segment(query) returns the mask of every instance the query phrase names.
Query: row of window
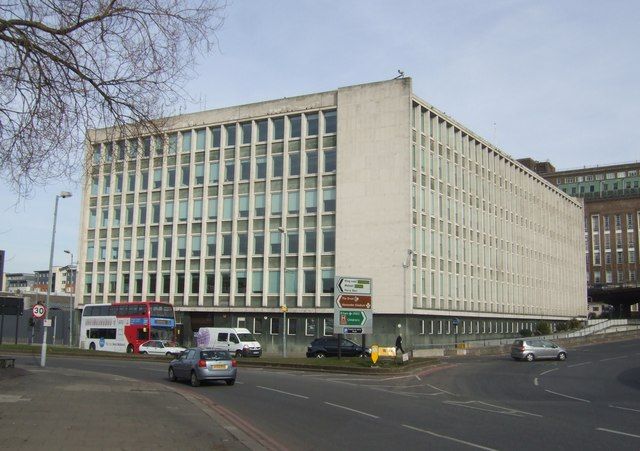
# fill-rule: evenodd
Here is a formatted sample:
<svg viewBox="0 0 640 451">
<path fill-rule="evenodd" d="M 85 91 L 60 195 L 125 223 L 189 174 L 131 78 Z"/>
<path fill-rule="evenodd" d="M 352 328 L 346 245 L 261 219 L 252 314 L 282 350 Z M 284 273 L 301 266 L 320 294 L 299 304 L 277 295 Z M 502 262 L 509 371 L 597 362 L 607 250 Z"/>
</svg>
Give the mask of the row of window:
<svg viewBox="0 0 640 451">
<path fill-rule="evenodd" d="M 91 181 L 90 195 L 94 196 L 111 194 L 113 181 L 113 192 L 118 194 L 123 192 L 125 178 L 127 182 L 127 192 L 133 192 L 137 189 L 144 192 L 150 188 L 149 178 L 152 173 L 151 189 L 172 188 L 176 187 L 176 176 L 179 175 L 179 186 L 186 187 L 203 185 L 205 181 L 205 163 L 196 163 L 192 173 L 190 165 L 184 165 L 177 167 L 155 168 L 151 172 L 147 170 L 137 173 L 133 170 L 125 174 L 103 174 L 102 179 L 102 187 L 100 192 L 98 176 L 92 176 Z M 223 163 L 215 162 L 209 163 L 208 182 L 211 186 L 220 182 L 248 181 L 253 177 L 254 180 L 262 180 L 267 178 L 267 157 L 257 157 L 254 162 L 252 175 L 252 161 L 248 158 L 240 160 L 238 166 L 233 159 Z M 323 152 L 322 163 L 318 161 L 319 155 L 317 151 L 304 152 L 305 162 L 304 170 L 306 175 L 317 175 L 320 169 L 325 173 L 334 173 L 336 169 L 336 149 L 330 149 Z M 301 175 L 301 153 L 290 153 L 288 157 L 287 176 L 296 177 Z M 280 178 L 284 177 L 283 155 L 272 155 L 272 159 L 270 178 Z"/>
<path fill-rule="evenodd" d="M 318 242 L 316 229 L 303 230 L 303 240 L 301 240 L 297 229 L 283 232 L 269 232 L 268 237 L 268 242 L 265 242 L 265 234 L 261 232 L 253 232 L 252 255 L 280 255 L 283 250 L 286 254 L 311 253 L 335 253 L 335 229 L 321 229 L 321 242 Z M 110 253 L 107 253 L 107 240 L 100 240 L 98 244 L 98 252 L 95 256 L 94 242 L 89 242 L 87 248 L 86 261 L 92 262 L 96 256 L 98 260 L 128 260 L 132 258 L 145 259 L 145 238 L 141 237 L 135 240 L 136 248 L 132 249 L 132 240 L 128 238 L 123 239 L 121 251 L 119 241 L 111 242 Z M 217 257 L 217 237 L 214 233 L 207 235 L 191 235 L 190 257 Z M 173 237 L 166 237 L 162 239 L 163 247 L 162 258 L 169 258 L 173 256 L 180 258 L 187 258 L 187 235 L 177 236 L 175 250 L 173 246 Z M 249 234 L 245 232 L 235 233 L 236 255 L 247 255 L 249 246 Z M 223 257 L 232 255 L 234 233 L 221 233 L 221 253 Z M 146 258 L 156 259 L 160 256 L 159 247 L 160 239 L 156 237 L 150 237 Z M 285 247 L 282 246 L 282 234 L 285 238 Z"/>
<path fill-rule="evenodd" d="M 284 213 L 291 215 L 307 214 L 326 213 L 334 213 L 336 209 L 336 188 L 323 188 L 322 193 L 322 210 L 318 209 L 318 189 L 304 190 L 304 202 L 302 206 L 300 191 L 287 191 L 286 196 L 281 192 L 272 192 L 269 197 L 268 211 L 266 203 L 267 198 L 265 194 L 258 193 L 253 195 L 224 196 L 219 209 L 219 197 L 210 197 L 206 199 L 178 200 L 166 200 L 163 205 L 160 201 L 151 203 L 150 208 L 145 204 L 137 206 L 137 218 L 134 218 L 136 212 L 134 205 L 106 207 L 100 209 L 100 217 L 99 228 L 127 226 L 138 225 L 146 225 L 148 220 L 152 224 L 159 224 L 162 218 L 164 223 L 192 221 L 201 221 L 205 215 L 208 220 L 215 220 L 219 217 L 223 220 L 231 220 L 235 218 L 250 218 L 250 199 L 253 199 L 253 209 L 254 217 L 265 217 L 268 212 L 272 216 L 280 216 Z M 97 222 L 97 208 L 89 208 L 88 229 L 96 228 Z M 286 199 L 286 207 L 282 204 Z"/>
<path fill-rule="evenodd" d="M 118 274 L 114 273 L 109 274 L 107 279 L 105 274 L 97 274 L 95 278 L 96 293 L 127 294 L 131 289 L 134 294 L 156 294 L 157 289 L 162 294 L 199 294 L 202 288 L 204 294 L 211 295 L 216 293 L 216 274 L 193 272 L 187 274 L 181 272 L 175 273 L 175 277 L 168 273 L 161 274 L 151 273 L 147 275 L 147 282 L 146 292 L 143 292 L 143 273 L 127 274 L 121 274 L 120 285 L 118 285 Z M 249 292 L 253 294 L 279 294 L 281 287 L 281 271 L 277 270 L 264 271 L 260 270 L 254 270 L 250 272 L 251 284 L 249 288 L 247 271 L 238 270 L 234 271 L 234 281 L 230 272 L 219 272 L 220 294 L 230 294 L 232 285 L 236 294 L 244 294 Z M 284 273 L 284 291 L 286 295 L 298 293 L 298 278 L 300 278 L 302 293 L 309 294 L 334 292 L 334 269 L 324 269 L 317 271 L 315 269 L 293 270 L 286 269 Z M 85 293 L 92 293 L 95 277 L 88 273 L 85 277 Z M 319 280 L 320 286 L 316 285 Z"/>
<path fill-rule="evenodd" d="M 611 219 L 613 215 L 616 232 L 623 230 L 622 223 L 624 217 L 626 219 L 625 224 L 627 230 L 633 230 L 636 228 L 634 224 L 634 213 L 624 213 L 626 214 L 604 215 L 597 214 L 591 215 L 591 232 L 594 233 L 600 232 L 601 228 L 601 223 L 600 219 L 602 216 L 602 230 L 607 231 L 611 231 Z M 636 213 L 637 218 L 637 224 L 640 224 L 640 211 Z M 585 232 L 587 232 L 588 225 L 585 221 Z"/>
<path fill-rule="evenodd" d="M 223 142 L 227 148 L 237 144 L 248 145 L 254 142 L 262 142 L 283 140 L 286 132 L 289 139 L 298 139 L 302 137 L 303 125 L 305 132 L 305 136 L 317 136 L 322 125 L 325 135 L 337 133 L 337 115 L 335 109 L 326 111 L 278 117 L 239 123 L 234 123 L 180 132 L 171 133 L 165 136 L 144 137 L 118 141 L 114 143 L 108 142 L 103 145 L 95 144 L 92 149 L 92 160 L 95 165 L 103 160 L 107 162 L 137 157 L 139 152 L 144 157 L 150 157 L 153 149 L 155 155 L 170 154 L 175 154 L 180 147 L 181 152 L 204 150 L 209 142 L 209 148 L 219 148 Z"/>
<path fill-rule="evenodd" d="M 637 269 L 630 269 L 626 271 L 622 270 L 617 270 L 615 273 L 611 270 L 606 270 L 604 273 L 604 279 L 602 273 L 599 269 L 593 273 L 593 283 L 598 284 L 605 283 L 609 284 L 614 282 L 614 273 L 616 277 L 615 283 L 627 283 L 625 282 L 633 283 L 637 282 Z"/>
<path fill-rule="evenodd" d="M 576 176 L 571 176 L 557 179 L 557 184 L 566 184 L 586 182 L 595 181 L 610 180 L 618 178 L 634 177 L 638 177 L 638 170 L 631 170 L 627 171 L 622 171 L 605 173 L 591 174 Z"/>
</svg>

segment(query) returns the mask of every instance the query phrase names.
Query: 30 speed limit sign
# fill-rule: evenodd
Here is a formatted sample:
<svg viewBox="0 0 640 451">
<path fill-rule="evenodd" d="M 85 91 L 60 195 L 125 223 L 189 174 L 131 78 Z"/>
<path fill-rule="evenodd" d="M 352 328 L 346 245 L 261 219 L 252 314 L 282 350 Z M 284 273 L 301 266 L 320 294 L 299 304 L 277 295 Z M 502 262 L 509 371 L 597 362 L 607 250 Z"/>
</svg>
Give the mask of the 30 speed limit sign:
<svg viewBox="0 0 640 451">
<path fill-rule="evenodd" d="M 33 317 L 37 318 L 41 318 L 45 316 L 46 311 L 46 307 L 45 306 L 40 304 L 37 304 L 33 306 L 32 311 Z"/>
</svg>

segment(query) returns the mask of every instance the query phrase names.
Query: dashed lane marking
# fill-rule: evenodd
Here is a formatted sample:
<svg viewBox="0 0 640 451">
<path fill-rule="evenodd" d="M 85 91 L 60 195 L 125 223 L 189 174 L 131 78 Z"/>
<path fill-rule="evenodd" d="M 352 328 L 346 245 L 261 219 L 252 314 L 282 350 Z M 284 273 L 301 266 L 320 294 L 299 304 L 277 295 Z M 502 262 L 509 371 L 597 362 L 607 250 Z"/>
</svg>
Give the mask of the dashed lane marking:
<svg viewBox="0 0 640 451">
<path fill-rule="evenodd" d="M 463 440 L 448 436 L 440 434 L 427 430 L 415 427 L 409 425 L 403 424 L 402 426 L 408 429 L 423 433 L 440 438 L 462 444 L 472 447 L 489 451 L 498 451 L 493 448 L 486 447 L 481 445 Z"/>
<path fill-rule="evenodd" d="M 323 402 L 328 405 L 342 409 L 356 413 L 373 418 L 378 419 L 379 419 L 379 417 L 375 415 L 371 414 L 351 408 L 344 406 L 328 402 Z"/>
<path fill-rule="evenodd" d="M 272 388 L 261 386 L 257 386 L 257 388 L 260 388 L 265 390 L 272 391 L 287 395 L 305 399 L 309 399 L 309 397 L 302 395 L 292 393 Z"/>
<path fill-rule="evenodd" d="M 614 360 L 627 358 L 627 356 L 625 355 L 623 356 L 614 357 L 603 359 L 601 359 L 600 362 L 602 362 Z"/>
<path fill-rule="evenodd" d="M 609 407 L 618 409 L 623 410 L 629 411 L 636 412 L 640 413 L 640 410 L 638 409 L 629 408 L 620 406 L 609 405 Z"/>
<path fill-rule="evenodd" d="M 604 428 L 597 428 L 595 429 L 599 431 L 608 432 L 614 434 L 626 436 L 630 437 L 639 438 L 640 440 L 640 435 L 633 434 L 629 433 L 622 432 Z"/>
<path fill-rule="evenodd" d="M 542 417 L 541 415 L 519 410 L 492 404 L 481 401 L 469 401 L 465 402 L 457 401 L 444 401 L 445 404 L 477 410 L 500 414 L 522 417 L 523 416 L 529 416 Z"/>
<path fill-rule="evenodd" d="M 541 376 L 542 376 L 551 372 L 556 371 L 560 368 L 553 368 L 555 369 L 551 369 L 543 372 L 538 375 Z"/>
<path fill-rule="evenodd" d="M 563 397 L 579 401 L 587 403 L 590 403 L 591 401 L 580 398 L 575 397 L 560 393 L 549 390 L 546 389 L 545 391 L 552 394 Z"/>
<path fill-rule="evenodd" d="M 568 365 L 569 368 L 577 367 L 593 363 L 591 362 L 584 362 L 580 363 L 571 365 Z"/>
</svg>

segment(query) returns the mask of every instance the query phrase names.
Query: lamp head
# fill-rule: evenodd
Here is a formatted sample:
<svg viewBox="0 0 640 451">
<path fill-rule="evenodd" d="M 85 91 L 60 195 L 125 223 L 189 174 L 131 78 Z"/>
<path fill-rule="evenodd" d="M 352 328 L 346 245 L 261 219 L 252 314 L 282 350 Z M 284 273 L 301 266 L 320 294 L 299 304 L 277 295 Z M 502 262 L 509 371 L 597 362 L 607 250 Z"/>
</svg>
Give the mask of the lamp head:
<svg viewBox="0 0 640 451">
<path fill-rule="evenodd" d="M 67 191 L 63 191 L 58 195 L 62 198 L 67 198 L 72 196 L 72 193 Z"/>
</svg>

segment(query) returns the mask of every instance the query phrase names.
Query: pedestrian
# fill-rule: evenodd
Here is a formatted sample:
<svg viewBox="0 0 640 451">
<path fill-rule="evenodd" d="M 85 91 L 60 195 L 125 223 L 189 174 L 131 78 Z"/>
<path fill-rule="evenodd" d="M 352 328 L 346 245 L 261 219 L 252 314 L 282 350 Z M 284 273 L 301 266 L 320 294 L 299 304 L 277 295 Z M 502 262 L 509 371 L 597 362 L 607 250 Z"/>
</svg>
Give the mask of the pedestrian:
<svg viewBox="0 0 640 451">
<path fill-rule="evenodd" d="M 395 349 L 396 347 L 396 355 L 398 352 L 399 349 L 402 355 L 403 353 L 404 355 L 404 351 L 402 347 L 402 339 L 401 335 L 398 335 L 397 339 L 396 337 Z"/>
</svg>

